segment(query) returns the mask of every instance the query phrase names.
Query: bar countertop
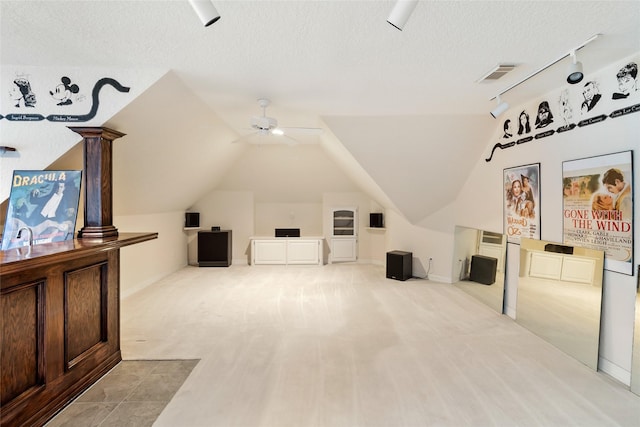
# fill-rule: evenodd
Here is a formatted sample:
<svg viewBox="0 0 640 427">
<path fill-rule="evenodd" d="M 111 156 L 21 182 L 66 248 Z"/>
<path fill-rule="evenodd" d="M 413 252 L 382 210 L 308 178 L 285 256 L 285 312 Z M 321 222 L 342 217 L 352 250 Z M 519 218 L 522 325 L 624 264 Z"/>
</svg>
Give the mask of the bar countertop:
<svg viewBox="0 0 640 427">
<path fill-rule="evenodd" d="M 22 270 L 41 266 L 54 262 L 58 262 L 76 258 L 94 253 L 111 250 L 159 238 L 157 232 L 148 233 L 121 233 L 116 237 L 105 239 L 76 239 L 59 242 L 40 244 L 0 251 L 0 274 L 10 274 Z"/>
</svg>

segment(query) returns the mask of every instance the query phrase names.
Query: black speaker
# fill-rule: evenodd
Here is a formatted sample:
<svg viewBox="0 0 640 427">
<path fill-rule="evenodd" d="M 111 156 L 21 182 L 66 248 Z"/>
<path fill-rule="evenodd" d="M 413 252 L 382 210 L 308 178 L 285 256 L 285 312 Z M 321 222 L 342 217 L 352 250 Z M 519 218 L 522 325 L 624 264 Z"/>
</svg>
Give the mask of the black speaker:
<svg viewBox="0 0 640 427">
<path fill-rule="evenodd" d="M 404 281 L 412 277 L 412 252 L 396 251 L 387 252 L 386 261 L 386 278 L 394 279 Z"/>
<path fill-rule="evenodd" d="M 298 228 L 276 228 L 275 231 L 275 237 L 300 237 L 300 229 Z"/>
<path fill-rule="evenodd" d="M 575 249 L 571 246 L 567 246 L 558 244 L 549 243 L 545 245 L 544 250 L 545 251 L 572 255 L 574 250 Z"/>
<path fill-rule="evenodd" d="M 199 227 L 200 225 L 200 214 L 196 212 L 186 212 L 185 215 L 185 227 Z"/>
<path fill-rule="evenodd" d="M 471 263 L 470 280 L 476 282 L 487 285 L 490 285 L 494 283 L 496 278 L 497 264 L 497 260 L 496 258 L 479 255 L 473 255 Z"/>
<path fill-rule="evenodd" d="M 370 213 L 370 228 L 382 228 L 384 227 L 383 220 L 383 214 L 381 213 Z"/>
</svg>

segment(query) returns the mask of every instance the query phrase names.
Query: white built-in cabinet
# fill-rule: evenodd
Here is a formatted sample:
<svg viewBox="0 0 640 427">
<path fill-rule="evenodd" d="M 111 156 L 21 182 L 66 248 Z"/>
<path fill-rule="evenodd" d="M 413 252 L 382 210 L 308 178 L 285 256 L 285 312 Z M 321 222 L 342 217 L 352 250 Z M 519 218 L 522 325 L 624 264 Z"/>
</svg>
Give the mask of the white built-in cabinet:
<svg viewBox="0 0 640 427">
<path fill-rule="evenodd" d="M 331 224 L 332 228 L 330 262 L 351 262 L 357 260 L 357 235 L 358 225 L 356 208 L 333 208 L 331 211 Z"/>
<path fill-rule="evenodd" d="M 322 265 L 323 259 L 323 239 L 319 238 L 255 238 L 251 240 L 251 263 L 254 265 L 266 265 L 270 264 L 275 265 Z"/>
<path fill-rule="evenodd" d="M 592 258 L 573 255 L 566 255 L 549 252 L 531 251 L 530 254 L 528 274 L 532 277 L 581 283 L 588 284 L 593 284 L 595 274 L 596 260 Z"/>
</svg>

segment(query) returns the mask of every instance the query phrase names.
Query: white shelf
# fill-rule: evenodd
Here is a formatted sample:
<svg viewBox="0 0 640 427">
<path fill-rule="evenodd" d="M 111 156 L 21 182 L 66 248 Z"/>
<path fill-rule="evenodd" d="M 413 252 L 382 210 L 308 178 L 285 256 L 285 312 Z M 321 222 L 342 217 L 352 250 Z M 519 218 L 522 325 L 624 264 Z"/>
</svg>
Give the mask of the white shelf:
<svg viewBox="0 0 640 427">
<path fill-rule="evenodd" d="M 201 230 L 201 227 L 184 227 L 183 230 L 186 231 L 194 231 Z"/>
<path fill-rule="evenodd" d="M 387 229 L 384 227 L 365 227 L 369 230 L 380 230 L 384 231 Z"/>
</svg>

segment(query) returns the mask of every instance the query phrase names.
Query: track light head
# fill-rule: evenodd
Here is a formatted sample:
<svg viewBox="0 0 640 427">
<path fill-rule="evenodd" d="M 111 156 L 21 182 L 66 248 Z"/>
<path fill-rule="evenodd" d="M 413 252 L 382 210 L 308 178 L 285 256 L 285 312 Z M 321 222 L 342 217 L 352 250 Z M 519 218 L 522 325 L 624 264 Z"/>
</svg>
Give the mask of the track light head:
<svg viewBox="0 0 640 427">
<path fill-rule="evenodd" d="M 189 0 L 189 2 L 203 24 L 206 28 L 211 25 L 220 19 L 220 16 L 216 9 L 211 0 Z"/>
<path fill-rule="evenodd" d="M 388 23 L 402 32 L 404 26 L 407 22 L 418 2 L 418 0 L 398 0 L 395 5 L 387 20 Z"/>
<path fill-rule="evenodd" d="M 497 100 L 498 104 L 490 113 L 493 118 L 496 118 L 502 114 L 509 108 L 509 104 L 505 102 L 504 101 L 503 103 L 498 95 Z"/>
<path fill-rule="evenodd" d="M 570 54 L 572 58 L 572 62 L 569 66 L 567 76 L 567 82 L 570 84 L 576 84 L 582 81 L 584 77 L 582 63 L 578 61 L 574 50 Z"/>
</svg>

